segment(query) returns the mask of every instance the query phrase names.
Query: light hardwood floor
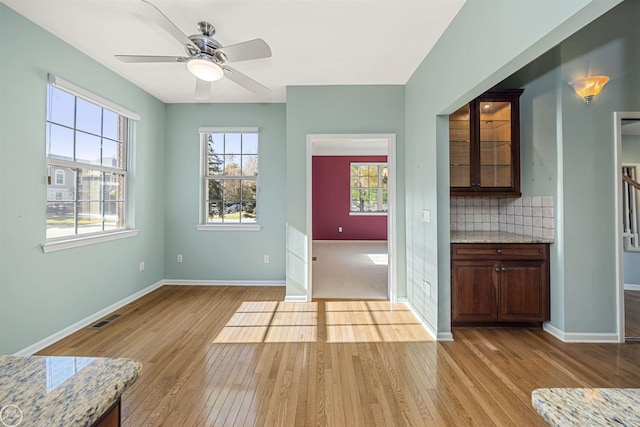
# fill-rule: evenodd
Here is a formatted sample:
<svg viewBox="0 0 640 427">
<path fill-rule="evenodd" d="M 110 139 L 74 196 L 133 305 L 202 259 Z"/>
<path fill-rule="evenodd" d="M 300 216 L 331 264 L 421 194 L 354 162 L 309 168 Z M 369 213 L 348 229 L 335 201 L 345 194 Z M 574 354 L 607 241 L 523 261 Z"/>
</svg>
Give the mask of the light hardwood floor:
<svg viewBox="0 0 640 427">
<path fill-rule="evenodd" d="M 39 354 L 126 357 L 141 359 L 144 367 L 138 380 L 122 399 L 123 426 L 215 426 L 234 425 L 267 426 L 435 426 L 545 425 L 532 408 L 530 401 L 531 390 L 540 387 L 637 387 L 640 382 L 640 344 L 564 344 L 540 330 L 476 329 L 454 329 L 455 342 L 433 343 L 406 307 L 381 301 L 337 301 L 319 300 L 312 303 L 282 303 L 284 287 L 221 287 L 165 286 L 117 311 L 123 316 L 100 331 L 84 328 L 44 350 Z"/>
</svg>

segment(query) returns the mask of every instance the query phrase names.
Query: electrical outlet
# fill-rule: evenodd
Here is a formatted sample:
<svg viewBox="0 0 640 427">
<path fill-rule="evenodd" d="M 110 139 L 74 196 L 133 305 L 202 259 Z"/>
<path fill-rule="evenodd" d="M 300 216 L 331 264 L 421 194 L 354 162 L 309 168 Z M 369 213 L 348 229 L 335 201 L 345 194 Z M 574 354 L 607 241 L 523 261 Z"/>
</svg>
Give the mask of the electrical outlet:
<svg viewBox="0 0 640 427">
<path fill-rule="evenodd" d="M 183 261 L 183 254 L 177 254 L 177 261 L 178 263 L 182 263 Z"/>
<path fill-rule="evenodd" d="M 430 223 L 431 221 L 431 211 L 429 210 L 422 210 L 421 213 L 421 220 L 426 223 Z"/>
<path fill-rule="evenodd" d="M 342 233 L 343 230 L 342 227 L 338 227 L 338 232 L 341 233 Z"/>
<path fill-rule="evenodd" d="M 427 280 L 423 280 L 422 282 L 423 286 L 423 291 L 427 298 L 431 298 L 431 285 Z"/>
<path fill-rule="evenodd" d="M 270 262 L 270 256 L 268 255 L 264 255 L 263 260 L 265 264 L 271 263 Z"/>
<path fill-rule="evenodd" d="M 139 270 L 140 272 L 144 271 L 145 267 L 145 262 L 143 261 L 142 260 L 139 264 Z"/>
</svg>

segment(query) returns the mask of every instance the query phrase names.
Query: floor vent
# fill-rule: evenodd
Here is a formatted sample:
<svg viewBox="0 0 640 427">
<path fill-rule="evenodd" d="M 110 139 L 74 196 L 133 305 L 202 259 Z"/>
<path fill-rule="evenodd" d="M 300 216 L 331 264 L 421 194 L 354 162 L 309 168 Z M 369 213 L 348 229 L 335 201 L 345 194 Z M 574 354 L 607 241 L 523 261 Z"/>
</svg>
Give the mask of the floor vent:
<svg viewBox="0 0 640 427">
<path fill-rule="evenodd" d="M 122 316 L 119 314 L 115 314 L 98 322 L 94 324 L 89 327 L 91 329 L 100 329 Z"/>
</svg>

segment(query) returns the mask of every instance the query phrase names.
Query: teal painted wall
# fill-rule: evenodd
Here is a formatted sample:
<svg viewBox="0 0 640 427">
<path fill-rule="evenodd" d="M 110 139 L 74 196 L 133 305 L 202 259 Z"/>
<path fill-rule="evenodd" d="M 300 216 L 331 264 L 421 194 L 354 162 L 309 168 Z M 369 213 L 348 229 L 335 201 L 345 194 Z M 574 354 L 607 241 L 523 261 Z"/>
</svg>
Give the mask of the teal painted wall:
<svg viewBox="0 0 640 427">
<path fill-rule="evenodd" d="M 440 333 L 450 332 L 450 275 L 448 129 L 447 115 L 462 105 L 500 82 L 615 5 L 616 1 L 553 1 L 517 2 L 506 0 L 468 0 L 450 25 L 407 83 L 405 90 L 406 135 L 407 265 L 407 297 L 428 325 Z M 422 208 L 435 212 L 429 225 L 420 221 L 418 213 Z M 432 284 L 431 296 L 427 297 L 421 288 L 422 279 Z"/>
<path fill-rule="evenodd" d="M 404 178 L 402 174 L 404 167 L 404 86 L 302 86 L 287 88 L 287 161 L 286 165 L 287 179 L 287 296 L 306 296 L 307 283 L 306 222 L 306 134 L 367 133 L 396 133 L 397 183 L 397 222 L 398 296 L 404 296 L 405 257 L 404 220 Z"/>
<path fill-rule="evenodd" d="M 0 111 L 0 313 L 0 354 L 15 353 L 164 278 L 164 182 L 163 178 L 165 105 L 2 4 L 0 4 Z M 136 237 L 44 254 L 40 246 L 45 240 L 45 204 L 46 188 L 45 125 L 46 87 L 48 71 L 140 114 L 142 118 L 138 124 L 135 163 L 131 172 L 131 183 L 135 189 L 135 220 L 140 232 Z M 145 272 L 137 271 L 139 261 L 145 261 Z"/>
<path fill-rule="evenodd" d="M 285 257 L 286 165 L 285 104 L 169 104 L 167 108 L 166 135 L 167 145 L 165 168 L 166 192 L 165 206 L 166 210 L 165 248 L 166 278 L 171 279 L 204 280 L 270 280 L 285 281 Z M 198 131 L 199 127 L 255 127 L 259 127 L 259 175 L 258 210 L 261 231 L 198 231 L 195 227 L 200 221 L 200 199 L 202 195 L 202 179 L 200 175 L 201 155 L 201 145 Z M 177 253 L 183 254 L 183 263 L 176 263 Z M 270 264 L 263 263 L 263 255 L 270 255 Z"/>
</svg>

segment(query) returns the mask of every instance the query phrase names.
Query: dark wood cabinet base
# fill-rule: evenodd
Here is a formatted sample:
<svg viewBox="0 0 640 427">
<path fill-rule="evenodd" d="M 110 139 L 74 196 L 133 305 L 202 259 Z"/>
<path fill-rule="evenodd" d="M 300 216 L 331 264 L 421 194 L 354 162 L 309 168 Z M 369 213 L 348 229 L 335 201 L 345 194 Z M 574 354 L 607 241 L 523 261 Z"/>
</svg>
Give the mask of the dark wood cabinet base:
<svg viewBox="0 0 640 427">
<path fill-rule="evenodd" d="M 549 254 L 549 244 L 517 244 L 475 243 L 473 244 L 451 244 L 451 291 L 452 305 L 451 314 L 452 326 L 539 326 L 550 317 Z"/>
</svg>

